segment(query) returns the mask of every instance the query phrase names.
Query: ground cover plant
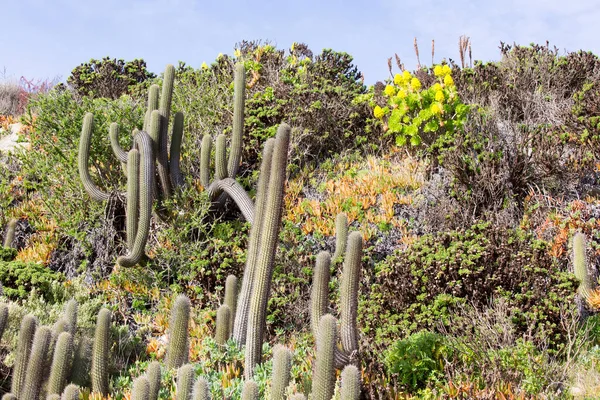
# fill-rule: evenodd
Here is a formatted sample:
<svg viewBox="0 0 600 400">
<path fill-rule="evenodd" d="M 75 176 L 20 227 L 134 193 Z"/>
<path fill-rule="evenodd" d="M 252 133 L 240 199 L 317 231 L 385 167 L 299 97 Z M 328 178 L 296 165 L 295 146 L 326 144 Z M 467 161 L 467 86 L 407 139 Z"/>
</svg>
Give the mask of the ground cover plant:
<svg viewBox="0 0 600 400">
<path fill-rule="evenodd" d="M 75 68 L 66 85 L 27 91 L 26 105 L 7 88 L 3 127 L 20 121 L 31 151 L 0 154 L 0 391 L 3 399 L 465 399 L 594 398 L 600 389 L 599 184 L 600 59 L 584 51 L 562 54 L 547 45 L 500 45 L 500 62 L 467 61 L 469 38 L 459 41 L 460 63 L 449 60 L 411 70 L 389 60 L 390 77 L 367 88 L 350 55 L 327 49 L 316 55 L 301 42 L 284 51 L 264 42 L 240 42 L 232 53 L 195 68 L 182 62 L 156 74 L 147 70 L 143 60 L 94 59 Z"/>
</svg>

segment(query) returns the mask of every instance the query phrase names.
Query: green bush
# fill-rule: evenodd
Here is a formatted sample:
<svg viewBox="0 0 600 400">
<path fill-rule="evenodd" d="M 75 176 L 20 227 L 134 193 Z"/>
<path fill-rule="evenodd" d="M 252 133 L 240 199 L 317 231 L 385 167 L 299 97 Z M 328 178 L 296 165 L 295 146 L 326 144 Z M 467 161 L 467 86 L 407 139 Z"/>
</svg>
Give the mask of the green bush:
<svg viewBox="0 0 600 400">
<path fill-rule="evenodd" d="M 9 261 L 11 262 L 0 261 L 0 282 L 3 288 L 3 294 L 10 299 L 23 299 L 27 298 L 32 290 L 35 290 L 49 302 L 55 302 L 52 285 L 65 279 L 61 274 L 53 271 L 42 265 L 34 263 L 26 263 L 18 261 Z"/>
<path fill-rule="evenodd" d="M 13 261 L 17 254 L 17 250 L 13 248 L 0 246 L 0 262 L 3 261 Z"/>
<path fill-rule="evenodd" d="M 68 84 L 75 89 L 80 96 L 87 96 L 95 98 L 101 98 L 116 99 L 125 94 L 129 93 L 140 84 L 148 81 L 156 76 L 147 70 L 145 61 L 141 59 L 126 62 L 121 59 L 112 59 L 109 57 L 105 57 L 101 60 L 93 59 L 74 68 L 67 80 Z"/>
<path fill-rule="evenodd" d="M 389 372 L 399 376 L 398 382 L 405 387 L 411 392 L 415 392 L 419 389 L 423 389 L 432 380 L 441 377 L 443 370 L 445 359 L 449 354 L 449 349 L 446 344 L 443 336 L 429 331 L 421 331 L 401 340 L 393 344 L 387 353 L 385 361 Z"/>
</svg>

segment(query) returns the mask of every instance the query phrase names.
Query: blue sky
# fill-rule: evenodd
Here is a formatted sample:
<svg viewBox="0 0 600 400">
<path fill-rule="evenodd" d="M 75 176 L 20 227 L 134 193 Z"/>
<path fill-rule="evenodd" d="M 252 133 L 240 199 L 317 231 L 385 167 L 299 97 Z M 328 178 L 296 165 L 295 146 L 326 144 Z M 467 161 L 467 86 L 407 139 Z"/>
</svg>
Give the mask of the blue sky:
<svg viewBox="0 0 600 400">
<path fill-rule="evenodd" d="M 74 67 L 92 58 L 112 57 L 126 59 L 143 58 L 152 72 L 160 73 L 166 64 L 181 61 L 198 68 L 205 60 L 208 64 L 220 53 L 232 54 L 235 43 L 245 40 L 269 40 L 279 48 L 288 49 L 293 42 L 305 42 L 315 54 L 325 47 L 354 55 L 355 63 L 364 74 L 367 84 L 387 78 L 387 58 L 397 53 L 409 70 L 417 67 L 412 38 L 419 40 L 422 64 L 429 65 L 431 61 L 431 39 L 435 40 L 435 62 L 447 57 L 458 60 L 458 41 L 460 34 L 471 37 L 473 58 L 487 61 L 499 59 L 499 41 L 522 44 L 550 42 L 563 52 L 584 49 L 600 54 L 599 24 L 600 18 L 600 0 L 479 0 L 455 0 L 451 1 L 418 0 L 410 3 L 390 0 L 374 0 L 367 2 L 333 0 L 271 1 L 222 0 L 218 2 L 203 2 L 196 0 L 0 0 L 0 49 L 0 73 L 5 69 L 6 77 L 18 79 L 22 75 L 28 78 L 66 78 Z"/>
</svg>

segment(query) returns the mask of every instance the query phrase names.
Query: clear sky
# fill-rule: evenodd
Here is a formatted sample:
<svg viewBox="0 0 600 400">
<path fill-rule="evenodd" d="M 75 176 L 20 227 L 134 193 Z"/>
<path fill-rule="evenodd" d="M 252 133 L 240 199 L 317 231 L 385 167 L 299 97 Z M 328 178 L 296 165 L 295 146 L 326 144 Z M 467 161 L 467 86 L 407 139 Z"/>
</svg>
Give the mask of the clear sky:
<svg viewBox="0 0 600 400">
<path fill-rule="evenodd" d="M 213 61 L 219 53 L 232 54 L 235 44 L 244 40 L 268 40 L 281 49 L 288 49 L 293 42 L 304 42 L 316 54 L 326 47 L 353 55 L 355 63 L 364 74 L 366 83 L 371 84 L 387 77 L 387 58 L 397 53 L 409 70 L 417 66 L 412 44 L 415 36 L 419 41 L 422 65 L 431 65 L 431 39 L 435 40 L 435 62 L 447 57 L 458 60 L 458 38 L 463 34 L 471 37 L 473 58 L 486 61 L 499 59 L 499 42 L 526 44 L 533 42 L 543 44 L 548 40 L 562 51 L 588 50 L 600 55 L 600 0 L 456 0 L 450 1 L 418 0 L 410 2 L 387 0 L 372 0 L 368 2 L 334 0 L 274 1 L 221 0 L 217 2 L 189 0 L 0 0 L 0 79 L 2 70 L 8 78 L 66 78 L 74 67 L 92 58 L 112 57 L 126 59 L 143 58 L 152 72 L 160 73 L 169 62 L 175 64 L 180 60 L 194 67 Z"/>
</svg>

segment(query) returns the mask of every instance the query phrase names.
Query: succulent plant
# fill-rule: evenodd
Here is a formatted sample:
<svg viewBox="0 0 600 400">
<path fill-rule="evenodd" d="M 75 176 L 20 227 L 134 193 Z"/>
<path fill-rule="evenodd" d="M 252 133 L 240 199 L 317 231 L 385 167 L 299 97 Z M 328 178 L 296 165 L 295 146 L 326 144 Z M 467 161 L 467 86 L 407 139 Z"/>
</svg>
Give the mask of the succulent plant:
<svg viewBox="0 0 600 400">
<path fill-rule="evenodd" d="M 36 330 L 30 356 L 27 365 L 27 371 L 25 381 L 19 397 L 24 399 L 33 400 L 39 399 L 42 386 L 43 379 L 45 375 L 44 370 L 46 366 L 46 357 L 51 339 L 51 329 L 45 326 L 41 326 Z"/>
<path fill-rule="evenodd" d="M 276 345 L 273 350 L 273 366 L 271 390 L 271 400 L 286 400 L 286 389 L 289 384 L 291 367 L 292 355 L 289 349 L 281 345 Z"/>
<path fill-rule="evenodd" d="M 94 340 L 94 344 L 92 358 L 91 372 L 92 388 L 93 392 L 108 396 L 109 392 L 109 381 L 108 360 L 110 348 L 110 337 L 111 313 L 107 308 L 102 308 L 97 317 Z"/>
<path fill-rule="evenodd" d="M 222 345 L 226 343 L 230 336 L 230 322 L 232 318 L 230 306 L 224 304 L 219 307 L 217 312 L 215 340 L 217 344 Z"/>
<path fill-rule="evenodd" d="M 32 315 L 26 315 L 21 322 L 16 351 L 15 360 L 13 366 L 13 370 L 11 386 L 11 393 L 18 397 L 21 397 L 24 384 L 32 345 L 38 321 L 37 318 Z"/>
<path fill-rule="evenodd" d="M 167 354 L 167 360 L 166 364 L 168 368 L 178 368 L 187 363 L 188 358 L 189 346 L 188 332 L 191 308 L 190 300 L 184 295 L 179 295 L 175 300 L 172 308 L 169 329 L 169 342 Z"/>
<path fill-rule="evenodd" d="M 53 394 L 60 395 L 63 391 L 66 385 L 67 379 L 71 372 L 72 361 L 74 351 L 73 344 L 73 338 L 70 332 L 62 332 L 58 337 L 54 350 L 54 354 L 50 371 L 50 376 L 48 381 L 47 390 L 48 394 Z"/>
<path fill-rule="evenodd" d="M 195 372 L 192 364 L 186 364 L 178 369 L 177 378 L 177 385 L 176 400 L 191 400 L 192 396 L 194 381 Z"/>
</svg>

